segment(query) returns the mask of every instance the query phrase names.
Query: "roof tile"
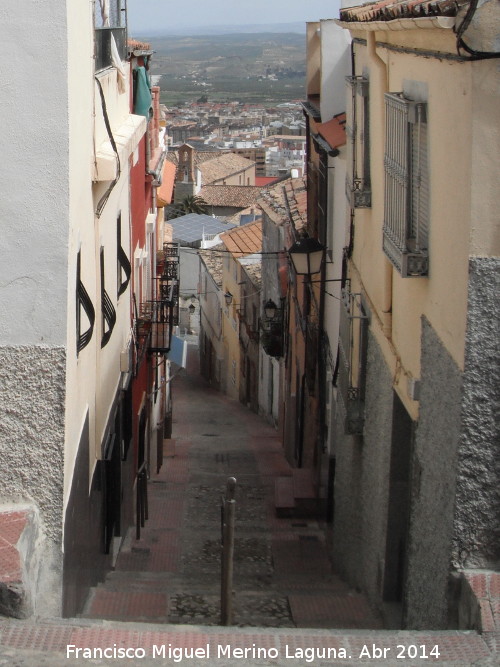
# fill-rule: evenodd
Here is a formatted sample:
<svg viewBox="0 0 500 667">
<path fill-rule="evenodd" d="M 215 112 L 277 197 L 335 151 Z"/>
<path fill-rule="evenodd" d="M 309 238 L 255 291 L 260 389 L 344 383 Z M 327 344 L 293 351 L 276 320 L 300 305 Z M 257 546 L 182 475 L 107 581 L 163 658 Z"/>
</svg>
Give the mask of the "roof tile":
<svg viewBox="0 0 500 667">
<path fill-rule="evenodd" d="M 205 186 L 201 189 L 199 194 L 209 206 L 224 206 L 238 208 L 245 208 L 254 205 L 262 190 L 262 188 L 255 186 L 223 185 L 216 185 L 210 184 Z"/>
<path fill-rule="evenodd" d="M 262 251 L 262 221 L 257 221 L 234 229 L 221 235 L 221 240 L 225 245 L 228 251 L 239 256 L 247 255 Z"/>
<path fill-rule="evenodd" d="M 201 163 L 199 166 L 202 176 L 202 184 L 207 185 L 222 180 L 229 177 L 234 174 L 242 171 L 251 168 L 255 163 L 239 155 L 231 153 L 227 153 Z"/>
<path fill-rule="evenodd" d="M 361 5 L 340 9 L 340 21 L 351 22 L 389 21 L 395 19 L 431 17 L 434 16 L 456 16 L 461 7 L 470 4 L 470 0 L 380 0 L 377 2 L 372 2 Z"/>
</svg>

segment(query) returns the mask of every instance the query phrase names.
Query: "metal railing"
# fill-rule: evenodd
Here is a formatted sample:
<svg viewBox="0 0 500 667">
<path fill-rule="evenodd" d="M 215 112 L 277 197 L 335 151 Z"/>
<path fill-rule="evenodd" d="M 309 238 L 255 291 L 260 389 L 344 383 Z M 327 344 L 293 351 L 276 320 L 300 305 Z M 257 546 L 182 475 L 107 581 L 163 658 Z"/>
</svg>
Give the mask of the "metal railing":
<svg viewBox="0 0 500 667">
<path fill-rule="evenodd" d="M 136 500 L 136 540 L 140 539 L 141 528 L 144 528 L 145 522 L 148 518 L 148 503 L 147 480 L 147 471 L 146 464 L 144 461 L 137 471 L 137 486 L 136 491 L 137 495 Z"/>
<path fill-rule="evenodd" d="M 226 494 L 221 500 L 221 625 L 227 626 L 232 624 L 233 620 L 233 608 L 232 604 L 233 592 L 233 569 L 234 547 L 235 514 L 236 502 L 235 498 L 236 482 L 236 478 L 230 476 L 227 481 Z"/>
</svg>

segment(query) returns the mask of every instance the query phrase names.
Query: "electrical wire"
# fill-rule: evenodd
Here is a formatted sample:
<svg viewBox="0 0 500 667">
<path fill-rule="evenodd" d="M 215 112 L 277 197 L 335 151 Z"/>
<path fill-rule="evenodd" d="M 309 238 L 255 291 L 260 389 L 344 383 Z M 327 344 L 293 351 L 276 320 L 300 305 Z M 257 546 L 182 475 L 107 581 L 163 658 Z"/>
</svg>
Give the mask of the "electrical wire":
<svg viewBox="0 0 500 667">
<path fill-rule="evenodd" d="M 477 51 L 468 46 L 463 39 L 464 34 L 471 22 L 477 9 L 479 0 L 471 0 L 468 9 L 462 22 L 456 31 L 457 39 L 457 51 L 459 55 L 462 55 L 459 50 L 463 49 L 472 56 L 468 60 L 478 60 L 498 58 L 500 57 L 500 52 L 491 52 Z"/>
<path fill-rule="evenodd" d="M 112 191 L 116 185 L 121 175 L 121 168 L 120 159 L 115 140 L 112 131 L 107 111 L 106 102 L 102 86 L 97 76 L 95 78 L 99 89 L 104 120 L 109 140 L 116 156 L 117 166 L 116 176 L 99 201 L 96 208 L 96 215 L 99 219 Z"/>
<path fill-rule="evenodd" d="M 202 252 L 210 252 L 222 254 L 247 256 L 254 255 L 261 255 L 265 256 L 268 255 L 277 256 L 285 254 L 287 251 L 283 249 L 279 251 L 259 251 L 255 252 L 241 251 L 233 251 L 221 249 L 216 249 L 208 248 L 210 249 L 195 248 L 183 247 L 181 246 L 180 250 L 190 252 L 193 254 L 199 254 Z"/>
</svg>

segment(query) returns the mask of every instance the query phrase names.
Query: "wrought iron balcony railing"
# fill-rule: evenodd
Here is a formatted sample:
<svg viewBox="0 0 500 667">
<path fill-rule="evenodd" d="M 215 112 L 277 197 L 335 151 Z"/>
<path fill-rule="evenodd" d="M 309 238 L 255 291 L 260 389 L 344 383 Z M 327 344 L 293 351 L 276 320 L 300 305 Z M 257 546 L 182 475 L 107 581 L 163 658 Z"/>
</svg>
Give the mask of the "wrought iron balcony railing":
<svg viewBox="0 0 500 667">
<path fill-rule="evenodd" d="M 165 354 L 169 352 L 171 347 L 171 341 L 174 327 L 178 325 L 179 319 L 179 310 L 178 291 L 171 285 L 169 298 L 148 302 L 150 309 L 150 335 L 148 343 L 148 354 Z"/>
</svg>

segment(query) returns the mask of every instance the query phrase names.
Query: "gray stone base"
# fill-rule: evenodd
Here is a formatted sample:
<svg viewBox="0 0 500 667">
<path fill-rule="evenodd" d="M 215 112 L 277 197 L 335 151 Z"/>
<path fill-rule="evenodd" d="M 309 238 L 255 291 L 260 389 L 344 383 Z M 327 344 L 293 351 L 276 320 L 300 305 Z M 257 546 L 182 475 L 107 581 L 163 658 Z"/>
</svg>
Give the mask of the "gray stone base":
<svg viewBox="0 0 500 667">
<path fill-rule="evenodd" d="M 64 430 L 66 359 L 65 349 L 36 346 L 10 347 L 2 346 L 0 350 L 0 404 L 2 408 L 2 418 L 0 422 L 0 503 L 31 505 L 37 517 L 37 529 L 36 548 L 40 563 L 36 592 L 33 602 L 34 613 L 45 615 L 60 613 L 63 493 L 65 435 Z"/>
</svg>

